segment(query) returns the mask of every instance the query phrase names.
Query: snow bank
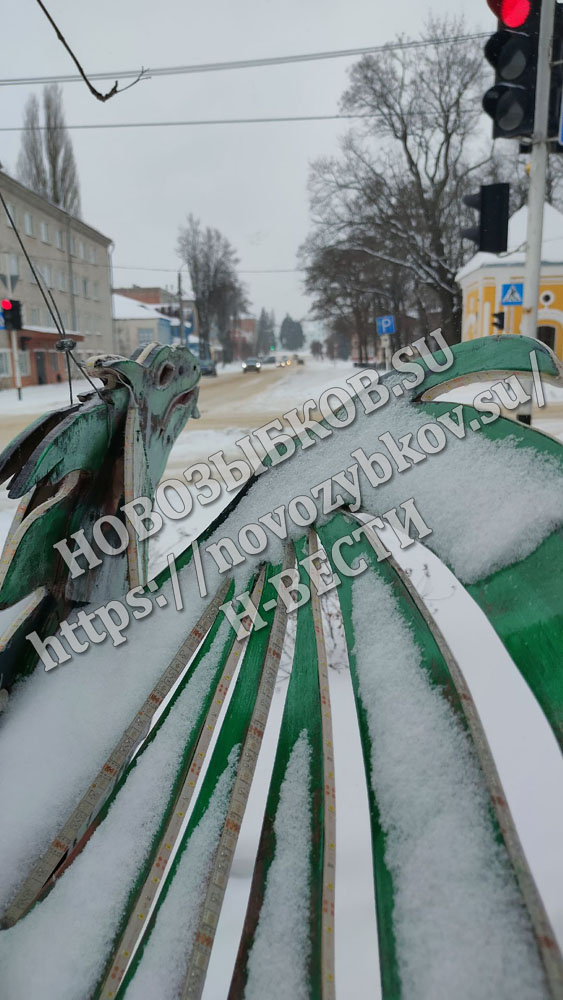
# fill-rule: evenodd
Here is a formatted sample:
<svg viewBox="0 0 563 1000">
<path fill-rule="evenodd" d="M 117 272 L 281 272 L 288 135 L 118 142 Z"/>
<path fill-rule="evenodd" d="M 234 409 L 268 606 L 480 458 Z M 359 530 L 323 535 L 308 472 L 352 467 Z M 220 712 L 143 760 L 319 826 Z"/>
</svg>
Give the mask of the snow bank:
<svg viewBox="0 0 563 1000">
<path fill-rule="evenodd" d="M 240 750 L 238 745 L 231 750 L 227 766 L 218 780 L 207 810 L 189 840 L 157 918 L 137 971 L 125 995 L 128 1000 L 178 1000 L 181 994 L 201 907 L 205 898 L 208 880 L 227 810 Z"/>
<path fill-rule="evenodd" d="M 372 781 L 387 839 L 386 861 L 393 879 L 395 897 L 394 928 L 404 1000 L 435 1000 L 438 996 L 464 1000 L 536 1000 L 547 995 L 543 974 L 529 921 L 504 849 L 496 842 L 490 820 L 488 795 L 470 740 L 440 692 L 432 688 L 420 665 L 420 655 L 411 632 L 400 615 L 389 587 L 369 573 L 355 581 L 353 618 L 356 635 L 362 637 L 355 649 L 362 701 L 365 706 L 372 744 Z"/>
<path fill-rule="evenodd" d="M 12 1000 L 78 1000 L 91 995 L 109 957 L 112 942 L 130 892 L 159 826 L 186 743 L 193 731 L 203 701 L 209 690 L 222 648 L 227 638 L 228 626 L 226 621 L 219 631 L 214 648 L 203 657 L 152 743 L 141 756 L 104 820 L 80 854 L 54 887 L 49 896 L 13 927 L 0 935 L 0 965 L 4 994 Z M 28 961 L 33 952 L 34 962 Z"/>
<path fill-rule="evenodd" d="M 22 387 L 22 399 L 18 401 L 17 390 L 12 388 L 0 390 L 0 414 L 12 416 L 33 414 L 35 420 L 38 415 L 70 405 L 68 381 L 41 386 L 37 385 Z M 76 404 L 78 394 L 93 392 L 92 386 L 87 380 L 79 377 L 75 378 L 78 369 L 74 368 L 72 374 L 72 385 L 74 400 Z M 94 384 L 102 388 L 102 381 L 95 377 Z"/>
<path fill-rule="evenodd" d="M 249 957 L 245 1000 L 306 1000 L 309 995 L 307 968 L 310 947 L 309 936 L 311 811 L 310 798 L 310 765 L 311 749 L 305 729 L 294 744 L 280 791 L 280 797 L 274 825 L 276 846 L 273 860 L 269 869 L 264 899 L 253 945 Z"/>
</svg>

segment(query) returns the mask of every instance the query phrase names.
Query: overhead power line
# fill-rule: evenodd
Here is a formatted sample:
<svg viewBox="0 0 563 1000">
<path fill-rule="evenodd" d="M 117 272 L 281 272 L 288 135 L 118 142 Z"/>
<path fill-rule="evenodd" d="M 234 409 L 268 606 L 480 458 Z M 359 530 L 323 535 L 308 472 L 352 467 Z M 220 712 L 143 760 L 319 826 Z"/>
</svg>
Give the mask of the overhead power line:
<svg viewBox="0 0 563 1000">
<path fill-rule="evenodd" d="M 88 262 L 89 268 L 95 268 L 106 271 L 126 270 L 156 272 L 168 272 L 176 274 L 180 265 L 173 267 L 167 266 L 133 265 L 125 265 L 105 263 L 94 263 Z M 281 274 L 298 273 L 303 272 L 306 268 L 296 267 L 291 268 L 272 268 L 250 269 L 236 269 L 239 274 L 257 275 L 264 274 Z M 61 256 L 32 255 L 33 256 L 36 264 L 54 263 L 61 264 Z"/>
<path fill-rule="evenodd" d="M 75 130 L 118 129 L 165 127 L 227 125 L 256 124 L 282 122 L 300 122 L 361 119 L 372 119 L 382 116 L 375 114 L 356 115 L 352 114 L 331 114 L 325 115 L 268 116 L 243 118 L 205 119 L 175 121 L 151 122 L 100 123 L 65 125 L 66 130 Z M 48 131 L 50 127 L 45 125 L 32 126 L 0 126 L 0 132 L 43 131 Z"/>
<path fill-rule="evenodd" d="M 172 121 L 72 124 L 64 126 L 69 130 L 85 130 L 147 128 L 178 127 L 210 126 L 302 122 L 348 120 L 372 120 L 381 119 L 388 116 L 375 112 L 366 114 L 345 114 L 268 116 L 237 118 L 203 119 Z M 43 125 L 31 126 L 0 126 L 0 132 L 49 131 L 51 126 Z M 404 112 L 407 117 L 413 117 L 422 122 L 432 116 L 414 112 Z M 463 114 L 475 114 L 475 108 L 460 109 Z"/>
<path fill-rule="evenodd" d="M 481 32 L 456 35 L 443 38 L 427 39 L 388 43 L 381 45 L 322 52 L 266 57 L 244 60 L 162 67 L 147 69 L 144 74 L 144 79 L 156 77 L 206 73 L 273 66 L 334 59 L 339 58 L 353 58 L 363 55 L 420 48 L 436 45 L 460 43 L 488 37 L 488 33 Z M 59 75 L 61 74 L 0 79 L 0 86 L 14 86 L 39 84 L 84 82 L 80 74 Z M 139 77 L 139 68 L 132 70 L 87 73 L 90 80 L 109 80 L 135 78 Z"/>
</svg>

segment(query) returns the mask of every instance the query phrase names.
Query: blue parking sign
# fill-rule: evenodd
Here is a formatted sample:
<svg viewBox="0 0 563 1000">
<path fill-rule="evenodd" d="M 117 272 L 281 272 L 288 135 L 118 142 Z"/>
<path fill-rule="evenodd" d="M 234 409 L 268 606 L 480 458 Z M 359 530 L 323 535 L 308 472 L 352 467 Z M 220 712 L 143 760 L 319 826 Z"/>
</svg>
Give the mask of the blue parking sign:
<svg viewBox="0 0 563 1000">
<path fill-rule="evenodd" d="M 381 336 L 396 333 L 395 321 L 395 317 L 392 315 L 388 315 L 384 316 L 376 317 L 376 327 L 378 335 Z"/>
</svg>

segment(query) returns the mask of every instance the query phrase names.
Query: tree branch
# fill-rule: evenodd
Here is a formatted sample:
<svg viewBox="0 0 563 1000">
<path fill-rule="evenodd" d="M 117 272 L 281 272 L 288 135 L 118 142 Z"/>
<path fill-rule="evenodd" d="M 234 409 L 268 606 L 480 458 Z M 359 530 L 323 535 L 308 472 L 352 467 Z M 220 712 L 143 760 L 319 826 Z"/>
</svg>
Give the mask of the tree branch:
<svg viewBox="0 0 563 1000">
<path fill-rule="evenodd" d="M 39 6 L 47 18 L 54 30 L 58 38 L 71 57 L 80 74 L 93 96 L 101 102 L 105 102 L 117 94 L 125 91 L 138 83 L 141 79 L 146 77 L 146 71 L 142 67 L 137 78 L 123 88 L 118 88 L 118 81 L 115 81 L 114 85 L 111 90 L 104 94 L 97 90 L 91 83 L 81 65 L 68 43 L 49 12 L 46 8 L 41 0 L 36 0 Z"/>
</svg>

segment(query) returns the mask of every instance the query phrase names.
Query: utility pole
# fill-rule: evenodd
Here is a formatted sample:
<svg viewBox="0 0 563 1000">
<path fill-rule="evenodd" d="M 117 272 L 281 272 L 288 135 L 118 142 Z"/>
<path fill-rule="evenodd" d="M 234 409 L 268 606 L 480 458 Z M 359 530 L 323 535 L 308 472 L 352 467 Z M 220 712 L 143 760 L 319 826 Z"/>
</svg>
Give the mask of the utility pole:
<svg viewBox="0 0 563 1000">
<path fill-rule="evenodd" d="M 19 363 L 19 359 L 17 339 L 17 334 L 16 330 L 12 328 L 11 331 L 11 346 L 13 359 L 15 383 L 18 395 L 18 400 L 22 400 L 21 383 L 21 375 Z"/>
<path fill-rule="evenodd" d="M 183 300 L 181 273 L 179 270 L 178 275 L 178 283 L 179 323 L 179 336 L 181 345 L 186 343 L 185 335 L 184 323 Z"/>
<path fill-rule="evenodd" d="M 540 281 L 544 206 L 546 186 L 546 173 L 548 153 L 548 120 L 553 30 L 555 10 L 555 0 L 543 0 L 541 7 L 535 102 L 534 131 L 532 142 L 528 204 L 526 259 L 524 280 L 523 317 L 523 333 L 529 337 L 537 339 L 537 318 Z"/>
</svg>

